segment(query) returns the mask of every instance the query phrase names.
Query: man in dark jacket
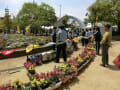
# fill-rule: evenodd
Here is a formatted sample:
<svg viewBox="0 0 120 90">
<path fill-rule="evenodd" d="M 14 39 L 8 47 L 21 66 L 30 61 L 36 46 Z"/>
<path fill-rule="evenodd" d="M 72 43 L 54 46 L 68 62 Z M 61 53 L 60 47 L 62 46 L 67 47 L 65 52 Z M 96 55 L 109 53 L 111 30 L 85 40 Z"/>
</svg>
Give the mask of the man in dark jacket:
<svg viewBox="0 0 120 90">
<path fill-rule="evenodd" d="M 54 43 L 56 43 L 56 39 L 57 29 L 56 31 L 57 27 L 55 27 L 53 28 L 52 39 Z M 54 45 L 53 48 L 54 51 L 56 46 L 56 45 Z"/>
<path fill-rule="evenodd" d="M 85 32 L 83 28 L 82 33 L 82 38 L 83 36 L 82 40 L 81 38 L 82 44 L 83 47 L 85 45 L 85 41 L 84 36 L 85 38 Z"/>
<path fill-rule="evenodd" d="M 100 45 L 100 44 L 102 37 L 100 30 L 99 26 L 98 28 L 97 26 L 96 31 L 94 34 L 96 45 L 96 54 L 99 55 Z"/>
</svg>

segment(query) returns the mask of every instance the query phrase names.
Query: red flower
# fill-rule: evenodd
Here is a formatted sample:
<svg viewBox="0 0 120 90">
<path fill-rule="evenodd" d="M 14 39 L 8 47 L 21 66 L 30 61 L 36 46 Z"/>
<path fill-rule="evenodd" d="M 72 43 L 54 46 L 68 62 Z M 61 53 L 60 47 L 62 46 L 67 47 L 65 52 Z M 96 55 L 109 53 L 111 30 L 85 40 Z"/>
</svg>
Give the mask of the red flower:
<svg viewBox="0 0 120 90">
<path fill-rule="evenodd" d="M 76 77 L 78 74 L 77 70 L 75 73 Z"/>
<path fill-rule="evenodd" d="M 61 81 L 64 82 L 64 78 L 61 78 Z"/>
<path fill-rule="evenodd" d="M 72 79 L 74 77 L 71 75 L 70 79 Z"/>
<path fill-rule="evenodd" d="M 69 83 L 71 83 L 71 80 L 68 80 Z"/>
</svg>

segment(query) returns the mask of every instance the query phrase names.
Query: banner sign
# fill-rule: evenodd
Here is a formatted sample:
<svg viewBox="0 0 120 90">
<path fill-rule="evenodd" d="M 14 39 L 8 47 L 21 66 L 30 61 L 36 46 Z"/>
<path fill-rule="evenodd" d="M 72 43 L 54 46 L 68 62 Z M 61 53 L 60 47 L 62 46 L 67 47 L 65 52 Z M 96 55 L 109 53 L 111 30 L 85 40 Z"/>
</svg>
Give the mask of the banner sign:
<svg viewBox="0 0 120 90">
<path fill-rule="evenodd" d="M 11 50 L 6 50 L 0 51 L 4 56 L 10 55 L 11 54 L 15 52 L 16 50 L 17 49 L 13 49 Z"/>
</svg>

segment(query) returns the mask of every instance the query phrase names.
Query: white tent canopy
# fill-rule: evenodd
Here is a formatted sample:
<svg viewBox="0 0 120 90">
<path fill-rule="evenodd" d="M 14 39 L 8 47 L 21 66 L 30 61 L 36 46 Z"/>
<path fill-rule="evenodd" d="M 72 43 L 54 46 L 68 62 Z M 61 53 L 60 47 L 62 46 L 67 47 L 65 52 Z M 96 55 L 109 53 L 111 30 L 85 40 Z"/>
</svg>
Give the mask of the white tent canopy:
<svg viewBox="0 0 120 90">
<path fill-rule="evenodd" d="M 49 30 L 49 29 L 53 29 L 53 26 L 41 26 L 41 28 Z"/>
</svg>

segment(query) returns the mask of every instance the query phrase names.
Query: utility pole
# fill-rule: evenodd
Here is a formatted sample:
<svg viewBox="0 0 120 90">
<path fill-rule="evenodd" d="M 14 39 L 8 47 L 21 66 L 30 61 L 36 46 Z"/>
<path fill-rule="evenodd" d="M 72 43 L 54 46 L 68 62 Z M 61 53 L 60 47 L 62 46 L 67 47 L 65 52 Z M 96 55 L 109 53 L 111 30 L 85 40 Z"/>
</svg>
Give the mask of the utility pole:
<svg viewBox="0 0 120 90">
<path fill-rule="evenodd" d="M 33 0 L 33 3 L 35 3 L 35 0 Z"/>
<path fill-rule="evenodd" d="M 9 9 L 7 8 L 5 8 L 5 14 L 9 14 Z"/>
<path fill-rule="evenodd" d="M 60 17 L 58 18 L 61 18 L 61 11 L 62 5 L 60 5 Z"/>
</svg>

